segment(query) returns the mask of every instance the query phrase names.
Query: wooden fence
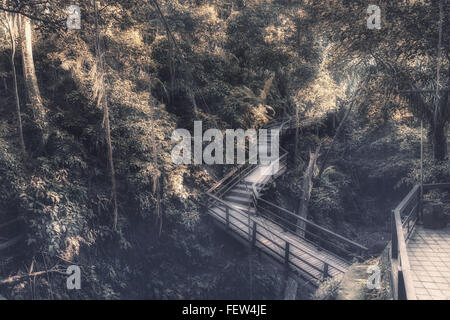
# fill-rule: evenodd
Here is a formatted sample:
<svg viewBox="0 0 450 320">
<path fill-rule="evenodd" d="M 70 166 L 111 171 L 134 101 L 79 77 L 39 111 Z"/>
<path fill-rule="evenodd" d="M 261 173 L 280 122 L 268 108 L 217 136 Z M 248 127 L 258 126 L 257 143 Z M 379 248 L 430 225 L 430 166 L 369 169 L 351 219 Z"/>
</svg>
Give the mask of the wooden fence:
<svg viewBox="0 0 450 320">
<path fill-rule="evenodd" d="M 450 183 L 440 183 L 438 184 L 425 184 L 422 189 L 420 185 L 415 185 L 407 195 L 392 212 L 391 227 L 391 250 L 390 254 L 391 268 L 391 282 L 394 299 L 403 300 L 417 300 L 412 277 L 407 250 L 407 242 L 418 222 L 421 218 L 421 213 L 422 193 L 434 189 L 439 189 L 450 188 Z"/>
</svg>

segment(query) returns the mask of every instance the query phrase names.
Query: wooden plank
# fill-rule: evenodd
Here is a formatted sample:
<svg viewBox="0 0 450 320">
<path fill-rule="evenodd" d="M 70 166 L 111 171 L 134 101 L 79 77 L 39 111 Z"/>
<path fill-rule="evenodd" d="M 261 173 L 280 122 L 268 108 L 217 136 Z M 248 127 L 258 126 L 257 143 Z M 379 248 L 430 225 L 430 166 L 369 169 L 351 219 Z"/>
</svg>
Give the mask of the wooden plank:
<svg viewBox="0 0 450 320">
<path fill-rule="evenodd" d="M 412 201 L 417 194 L 418 194 L 420 187 L 420 185 L 415 185 L 412 189 L 407 195 L 394 210 L 394 211 L 397 210 L 401 216 L 402 212 L 403 213 L 404 208 L 408 205 L 410 201 Z"/>
<path fill-rule="evenodd" d="M 416 296 L 410 268 L 409 257 L 408 259 L 406 244 L 404 236 L 403 231 L 401 220 L 400 212 L 399 208 L 394 210 L 395 225 L 397 234 L 398 244 L 399 257 L 401 266 L 401 269 L 404 281 L 404 286 L 407 300 L 417 300 Z M 416 189 L 417 192 L 416 186 L 411 192 Z"/>
</svg>

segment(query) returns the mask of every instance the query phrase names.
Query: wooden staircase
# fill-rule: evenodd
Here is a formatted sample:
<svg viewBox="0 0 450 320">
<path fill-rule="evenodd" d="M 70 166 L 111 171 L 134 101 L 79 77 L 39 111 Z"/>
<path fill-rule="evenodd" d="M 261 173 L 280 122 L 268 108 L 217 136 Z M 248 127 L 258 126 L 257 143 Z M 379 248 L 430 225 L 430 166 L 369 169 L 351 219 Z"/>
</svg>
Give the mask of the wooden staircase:
<svg viewBox="0 0 450 320">
<path fill-rule="evenodd" d="M 217 225 L 244 244 L 256 248 L 274 261 L 284 266 L 307 280 L 320 280 L 327 277 L 332 277 L 345 273 L 354 257 L 361 257 L 366 248 L 291 212 L 260 198 L 272 182 L 286 171 L 288 151 L 280 147 L 279 157 L 268 164 L 245 164 L 238 167 L 213 186 L 207 193 L 209 200 L 207 212 L 213 217 Z M 264 127 L 270 132 L 266 145 L 261 144 L 257 147 L 264 152 L 272 147 L 273 140 L 272 132 L 280 131 L 280 138 L 292 123 L 291 119 L 282 119 L 270 123 Z M 304 230 L 299 230 L 298 221 L 304 221 Z"/>
</svg>

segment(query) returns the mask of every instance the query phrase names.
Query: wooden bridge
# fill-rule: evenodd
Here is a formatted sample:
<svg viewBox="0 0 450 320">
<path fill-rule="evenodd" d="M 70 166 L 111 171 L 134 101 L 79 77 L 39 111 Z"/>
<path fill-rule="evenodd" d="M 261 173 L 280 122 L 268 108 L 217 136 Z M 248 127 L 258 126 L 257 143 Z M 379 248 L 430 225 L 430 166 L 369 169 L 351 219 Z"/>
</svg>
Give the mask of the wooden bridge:
<svg viewBox="0 0 450 320">
<path fill-rule="evenodd" d="M 286 171 L 288 152 L 280 147 L 281 152 L 278 158 L 268 164 L 243 164 L 228 174 L 206 192 L 209 198 L 208 211 L 218 225 L 231 235 L 246 245 L 257 249 L 273 260 L 307 280 L 321 280 L 327 277 L 332 277 L 346 272 L 354 258 L 360 258 L 367 248 L 295 214 L 261 198 L 262 194 L 275 179 Z M 274 130 L 278 130 L 281 137 L 293 122 L 289 119 L 282 119 L 268 124 L 264 128 L 268 129 L 269 137 L 264 145 L 258 147 L 270 149 Z"/>
<path fill-rule="evenodd" d="M 420 185 L 416 185 L 392 212 L 392 237 L 390 254 L 391 268 L 391 283 L 394 299 L 407 300 L 428 300 L 432 299 L 445 300 L 450 300 L 450 226 L 443 229 L 425 229 L 421 223 L 422 219 L 421 212 L 423 193 L 433 189 L 450 189 L 450 183 L 442 183 L 444 184 L 423 185 L 423 190 Z"/>
</svg>

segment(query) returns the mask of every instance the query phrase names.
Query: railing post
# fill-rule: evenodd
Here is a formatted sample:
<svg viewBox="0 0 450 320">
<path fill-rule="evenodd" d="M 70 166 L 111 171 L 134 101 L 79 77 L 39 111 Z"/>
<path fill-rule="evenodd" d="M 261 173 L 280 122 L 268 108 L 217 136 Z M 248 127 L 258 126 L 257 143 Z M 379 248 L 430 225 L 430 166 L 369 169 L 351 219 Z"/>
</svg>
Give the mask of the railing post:
<svg viewBox="0 0 450 320">
<path fill-rule="evenodd" d="M 398 259 L 398 242 L 396 225 L 395 220 L 395 214 L 394 210 L 392 210 L 391 219 L 391 244 L 392 242 L 391 251 L 391 257 L 394 259 Z"/>
<path fill-rule="evenodd" d="M 398 270 L 398 300 L 407 300 L 406 290 L 405 283 L 402 270 Z"/>
<path fill-rule="evenodd" d="M 329 267 L 328 263 L 324 262 L 323 277 L 325 278 L 329 277 L 329 272 L 328 274 Z"/>
<path fill-rule="evenodd" d="M 254 220 L 253 224 L 252 239 L 252 247 L 254 247 L 256 242 L 257 230 L 257 224 Z"/>
<path fill-rule="evenodd" d="M 423 184 L 421 184 L 420 192 L 418 196 L 418 213 L 417 211 L 418 221 L 423 222 L 423 188 Z"/>
<path fill-rule="evenodd" d="M 286 268 L 289 268 L 289 259 L 290 247 L 290 243 L 286 241 L 285 250 L 285 264 Z"/>
<path fill-rule="evenodd" d="M 226 227 L 229 228 L 229 209 L 230 208 L 226 207 Z"/>
</svg>

